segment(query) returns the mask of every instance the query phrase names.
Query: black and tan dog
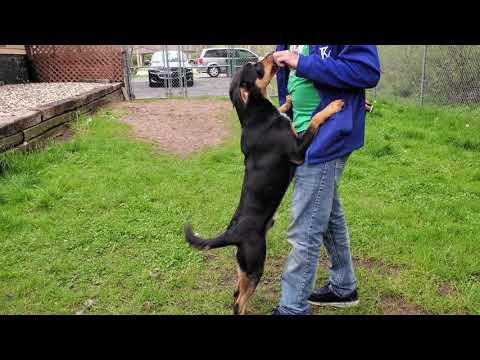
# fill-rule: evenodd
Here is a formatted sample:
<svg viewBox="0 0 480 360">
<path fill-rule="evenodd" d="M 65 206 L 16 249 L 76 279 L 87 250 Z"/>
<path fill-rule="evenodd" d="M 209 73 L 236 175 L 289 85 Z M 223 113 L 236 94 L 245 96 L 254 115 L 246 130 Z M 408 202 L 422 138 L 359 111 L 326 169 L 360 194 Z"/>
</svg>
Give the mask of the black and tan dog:
<svg viewBox="0 0 480 360">
<path fill-rule="evenodd" d="M 185 234 L 187 242 L 194 247 L 205 250 L 232 245 L 237 246 L 238 278 L 234 296 L 234 314 L 245 314 L 247 302 L 254 292 L 263 274 L 266 251 L 266 234 L 273 224 L 273 217 L 293 177 L 295 166 L 303 163 L 306 151 L 321 125 L 330 117 L 342 109 L 344 101 L 338 100 L 334 101 L 313 117 L 309 127 L 300 139 L 295 132 L 288 117 L 282 113 L 288 111 L 291 105 L 290 99 L 278 110 L 267 98 L 267 87 L 279 68 L 273 61 L 273 57 L 270 53 L 260 62 L 247 64 L 233 77 L 230 88 L 230 98 L 237 112 L 242 127 L 241 144 L 245 167 L 244 180 L 238 207 L 226 231 L 213 239 L 206 240 L 193 233 L 189 224 L 185 225 Z"/>
</svg>

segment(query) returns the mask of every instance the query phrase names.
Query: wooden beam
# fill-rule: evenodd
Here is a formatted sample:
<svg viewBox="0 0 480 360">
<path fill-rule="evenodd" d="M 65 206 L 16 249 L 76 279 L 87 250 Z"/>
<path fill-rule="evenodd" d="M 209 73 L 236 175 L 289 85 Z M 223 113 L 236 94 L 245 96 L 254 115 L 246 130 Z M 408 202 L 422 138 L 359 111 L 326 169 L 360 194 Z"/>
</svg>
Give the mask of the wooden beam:
<svg viewBox="0 0 480 360">
<path fill-rule="evenodd" d="M 0 54 L 19 55 L 24 55 L 26 54 L 26 50 L 24 45 L 0 45 Z"/>
</svg>

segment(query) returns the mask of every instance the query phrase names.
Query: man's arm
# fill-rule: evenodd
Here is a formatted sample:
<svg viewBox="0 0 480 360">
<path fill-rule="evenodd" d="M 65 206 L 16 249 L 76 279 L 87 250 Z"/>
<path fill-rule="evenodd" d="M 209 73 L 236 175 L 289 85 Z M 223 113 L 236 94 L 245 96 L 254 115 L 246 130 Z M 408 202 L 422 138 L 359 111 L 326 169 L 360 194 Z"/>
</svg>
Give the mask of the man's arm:
<svg viewBox="0 0 480 360">
<path fill-rule="evenodd" d="M 277 90 L 278 94 L 279 104 L 282 105 L 286 102 L 286 98 L 288 94 L 287 86 L 288 82 L 289 71 L 288 67 L 282 67 L 277 73 L 276 79 L 277 81 Z M 285 45 L 277 45 L 275 52 L 284 51 L 289 47 Z"/>
<path fill-rule="evenodd" d="M 380 63 L 376 46 L 372 45 L 346 45 L 342 51 L 334 58 L 330 57 L 322 60 L 319 55 L 305 56 L 300 55 L 295 75 L 303 77 L 323 85 L 339 88 L 371 88 L 376 86 L 380 78 Z"/>
<path fill-rule="evenodd" d="M 303 136 L 300 138 L 296 135 L 290 139 L 295 139 L 295 141 L 289 140 L 287 148 L 287 155 L 290 161 L 298 165 L 304 164 L 305 154 L 308 148 L 311 144 L 321 125 L 325 123 L 331 116 L 338 112 L 344 107 L 344 100 L 335 100 L 328 105 L 324 109 L 313 116 L 309 125 Z"/>
<path fill-rule="evenodd" d="M 288 66 L 296 69 L 296 75 L 313 81 L 321 85 L 339 88 L 371 88 L 376 86 L 380 78 L 380 64 L 377 49 L 375 45 L 345 45 L 337 56 L 323 59 L 318 55 L 299 55 L 284 51 L 274 54 L 277 63 L 282 63 Z"/>
</svg>

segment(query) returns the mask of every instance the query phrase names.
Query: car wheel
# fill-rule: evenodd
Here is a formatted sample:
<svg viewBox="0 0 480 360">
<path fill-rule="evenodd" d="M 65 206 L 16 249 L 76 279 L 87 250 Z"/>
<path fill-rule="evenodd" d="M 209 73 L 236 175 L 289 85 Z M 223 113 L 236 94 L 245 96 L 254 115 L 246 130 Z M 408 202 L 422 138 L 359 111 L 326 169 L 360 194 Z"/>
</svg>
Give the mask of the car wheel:
<svg viewBox="0 0 480 360">
<path fill-rule="evenodd" d="M 159 87 L 160 85 L 159 83 L 154 81 L 153 79 L 152 81 L 153 77 L 154 76 L 149 76 L 149 87 Z"/>
<path fill-rule="evenodd" d="M 218 77 L 218 76 L 220 73 L 220 68 L 215 66 L 211 67 L 210 66 L 207 70 L 208 75 L 211 77 Z"/>
</svg>

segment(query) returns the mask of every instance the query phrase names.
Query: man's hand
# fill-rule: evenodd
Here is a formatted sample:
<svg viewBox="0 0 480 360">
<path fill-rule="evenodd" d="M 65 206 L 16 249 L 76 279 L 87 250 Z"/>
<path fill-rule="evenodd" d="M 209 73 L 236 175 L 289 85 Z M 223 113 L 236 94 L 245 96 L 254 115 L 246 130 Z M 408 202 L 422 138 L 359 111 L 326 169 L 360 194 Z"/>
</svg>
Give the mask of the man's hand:
<svg viewBox="0 0 480 360">
<path fill-rule="evenodd" d="M 281 67 L 287 66 L 291 68 L 296 69 L 298 64 L 299 56 L 298 54 L 287 50 L 283 50 L 285 51 L 280 51 L 276 52 L 273 54 L 273 58 L 276 64 Z"/>
<path fill-rule="evenodd" d="M 371 113 L 372 111 L 373 113 L 373 105 L 367 100 L 365 100 L 365 109 L 366 111 Z"/>
</svg>

